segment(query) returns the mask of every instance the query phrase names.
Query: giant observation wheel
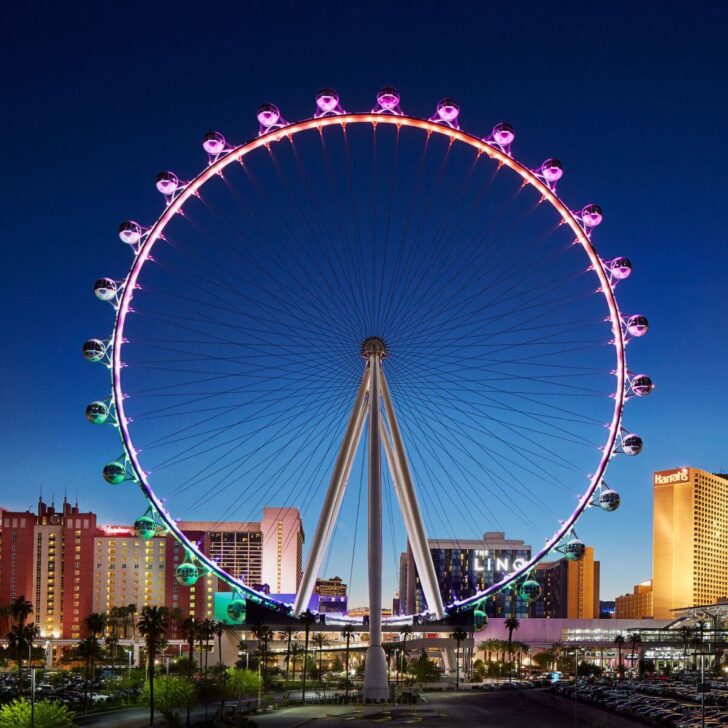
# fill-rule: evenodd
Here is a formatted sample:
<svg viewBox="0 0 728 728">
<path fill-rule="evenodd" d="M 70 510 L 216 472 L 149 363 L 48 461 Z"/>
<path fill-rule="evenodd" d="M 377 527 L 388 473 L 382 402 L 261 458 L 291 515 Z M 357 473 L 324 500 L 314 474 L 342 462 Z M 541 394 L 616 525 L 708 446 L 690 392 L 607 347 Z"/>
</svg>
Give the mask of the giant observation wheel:
<svg viewBox="0 0 728 728">
<path fill-rule="evenodd" d="M 113 335 L 84 343 L 84 357 L 109 367 L 112 393 L 86 407 L 89 421 L 114 425 L 122 439 L 122 453 L 103 468 L 109 484 L 137 483 L 149 506 L 134 526 L 143 539 L 169 531 L 187 554 L 177 569 L 179 582 L 190 585 L 202 574 L 213 573 L 233 588 L 241 601 L 252 599 L 284 615 L 301 614 L 324 565 L 341 554 L 335 535 L 348 547 L 364 512 L 360 490 L 355 513 L 341 529 L 337 526 L 348 483 L 367 480 L 369 598 L 381 602 L 382 508 L 394 552 L 402 549 L 390 493 L 395 493 L 426 600 L 424 612 L 391 618 L 395 621 L 438 619 L 510 587 L 535 597 L 538 588 L 529 576 L 539 560 L 556 551 L 571 559 L 581 559 L 585 549 L 574 528 L 587 509 L 615 510 L 621 498 L 603 479 L 615 455 L 640 453 L 642 440 L 622 427 L 624 403 L 652 391 L 651 379 L 626 368 L 626 343 L 648 331 L 645 316 L 621 314 L 614 289 L 632 273 L 629 259 L 601 257 L 592 240 L 603 213 L 594 203 L 573 211 L 556 193 L 564 168 L 555 158 L 532 168 L 513 157 L 514 129 L 501 122 L 485 139 L 460 129 L 458 104 L 444 98 L 430 119 L 403 114 L 396 89 L 384 88 L 371 112 L 346 113 L 333 90 L 319 92 L 314 117 L 288 124 L 272 103 L 258 109 L 259 136 L 236 146 L 214 131 L 203 138 L 209 164 L 187 182 L 165 171 L 155 181 L 167 204 L 151 227 L 124 221 L 118 234 L 134 255 L 125 278 L 97 280 L 94 294 L 115 307 Z M 247 575 L 227 571 L 177 524 L 183 519 L 251 521 L 266 502 L 301 511 L 308 539 L 301 582 L 295 598 L 280 599 L 254 587 Z M 464 599 L 441 600 L 426 537 L 513 529 L 515 521 L 535 544 L 531 555 Z"/>
</svg>

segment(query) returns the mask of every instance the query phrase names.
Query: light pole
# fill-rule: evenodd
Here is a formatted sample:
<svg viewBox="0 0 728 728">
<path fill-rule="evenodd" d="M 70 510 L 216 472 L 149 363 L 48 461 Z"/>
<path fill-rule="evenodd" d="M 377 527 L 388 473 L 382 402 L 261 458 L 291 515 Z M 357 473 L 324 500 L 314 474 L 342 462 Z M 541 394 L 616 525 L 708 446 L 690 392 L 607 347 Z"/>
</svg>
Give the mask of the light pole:
<svg viewBox="0 0 728 728">
<path fill-rule="evenodd" d="M 169 677 L 169 667 L 170 657 L 166 655 L 163 657 L 165 668 L 165 672 L 166 676 L 165 681 L 165 713 L 167 714 L 169 713 L 168 704 Z"/>
<path fill-rule="evenodd" d="M 36 685 L 36 675 L 35 677 L 36 668 L 31 666 L 31 724 L 30 722 L 31 728 L 34 728 L 35 697 Z"/>
</svg>

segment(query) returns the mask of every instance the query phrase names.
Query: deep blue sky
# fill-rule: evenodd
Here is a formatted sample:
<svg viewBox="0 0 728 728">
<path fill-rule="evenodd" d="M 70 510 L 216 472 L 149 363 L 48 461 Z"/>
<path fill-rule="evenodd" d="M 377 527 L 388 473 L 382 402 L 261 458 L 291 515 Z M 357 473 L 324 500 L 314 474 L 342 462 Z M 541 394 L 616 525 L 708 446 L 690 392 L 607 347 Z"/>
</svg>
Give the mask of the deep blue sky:
<svg viewBox="0 0 728 728">
<path fill-rule="evenodd" d="M 651 576 L 651 471 L 686 464 L 713 470 L 728 469 L 726 449 L 728 310 L 725 299 L 728 152 L 725 141 L 727 63 L 723 44 L 728 12 L 722 4 L 645 2 L 587 5 L 583 3 L 337 3 L 213 4 L 132 2 L 119 5 L 90 3 L 84 8 L 25 2 L 4 7 L 2 21 L 3 175 L 2 204 L 2 391 L 0 503 L 17 508 L 32 504 L 40 488 L 61 497 L 64 490 L 109 521 L 129 520 L 139 508 L 106 490 L 97 472 L 109 454 L 83 418 L 83 406 L 98 394 L 99 380 L 79 355 L 83 339 L 105 333 L 106 312 L 93 297 L 90 286 L 98 275 L 119 276 L 130 259 L 116 237 L 117 222 L 128 217 L 150 222 L 160 207 L 152 176 L 161 169 L 194 170 L 202 161 L 199 138 L 212 127 L 239 141 L 254 134 L 257 104 L 272 99 L 293 119 L 308 115 L 319 87 L 336 87 L 348 108 L 369 109 L 378 86 L 391 83 L 400 89 L 405 107 L 423 115 L 445 94 L 460 101 L 464 127 L 486 133 L 497 121 L 508 120 L 518 129 L 517 156 L 535 164 L 552 153 L 563 161 L 568 173 L 560 191 L 575 208 L 593 200 L 604 207 L 606 219 L 599 233 L 610 251 L 630 256 L 636 272 L 620 292 L 623 309 L 646 312 L 652 327 L 634 359 L 658 383 L 654 396 L 629 408 L 625 422 L 646 439 L 644 455 L 620 467 L 609 483 L 623 492 L 623 507 L 603 525 L 581 534 L 602 559 L 602 596 L 608 598 Z"/>
</svg>

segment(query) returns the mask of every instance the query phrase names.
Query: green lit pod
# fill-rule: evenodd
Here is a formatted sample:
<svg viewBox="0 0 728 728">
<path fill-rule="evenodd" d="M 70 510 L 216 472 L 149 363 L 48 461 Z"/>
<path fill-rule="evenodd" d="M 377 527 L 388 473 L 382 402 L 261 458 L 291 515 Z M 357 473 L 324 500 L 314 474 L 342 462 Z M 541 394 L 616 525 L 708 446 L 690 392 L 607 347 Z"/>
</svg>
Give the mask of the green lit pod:
<svg viewBox="0 0 728 728">
<path fill-rule="evenodd" d="M 193 563 L 185 562 L 177 566 L 175 574 L 177 581 L 184 586 L 191 586 L 195 584 L 199 577 L 199 570 Z"/>
<path fill-rule="evenodd" d="M 93 424 L 102 424 L 106 422 L 110 413 L 109 406 L 104 402 L 98 400 L 87 405 L 85 412 L 86 419 Z"/>
<path fill-rule="evenodd" d="M 107 464 L 103 469 L 103 478 L 107 483 L 116 485 L 125 481 L 127 473 L 126 472 L 126 467 L 124 463 L 118 461 L 114 461 Z"/>
<path fill-rule="evenodd" d="M 246 601 L 240 598 L 236 598 L 231 600 L 227 607 L 227 615 L 230 620 L 237 623 L 241 623 L 244 622 L 246 615 Z"/>
<path fill-rule="evenodd" d="M 157 522 L 151 517 L 146 515 L 137 519 L 134 524 L 134 528 L 137 536 L 143 539 L 151 539 L 157 534 Z"/>
<path fill-rule="evenodd" d="M 532 579 L 528 579 L 520 586 L 520 596 L 526 599 L 530 602 L 536 601 L 541 596 L 541 587 L 538 581 Z"/>
</svg>

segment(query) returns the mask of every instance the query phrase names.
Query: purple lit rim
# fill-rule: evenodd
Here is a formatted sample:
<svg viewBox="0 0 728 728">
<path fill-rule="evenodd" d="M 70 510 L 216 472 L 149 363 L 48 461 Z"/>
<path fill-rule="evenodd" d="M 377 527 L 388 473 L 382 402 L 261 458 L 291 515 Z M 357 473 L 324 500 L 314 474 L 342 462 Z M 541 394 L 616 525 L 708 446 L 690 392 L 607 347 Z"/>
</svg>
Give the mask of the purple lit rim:
<svg viewBox="0 0 728 728">
<path fill-rule="evenodd" d="M 433 122 L 411 116 L 389 116 L 371 113 L 345 113 L 334 116 L 324 116 L 293 123 L 251 140 L 230 150 L 196 176 L 164 211 L 152 227 L 139 249 L 126 279 L 116 314 L 112 343 L 112 391 L 121 438 L 128 458 L 143 493 L 166 528 L 202 566 L 232 587 L 253 596 L 273 608 L 285 607 L 290 611 L 292 604 L 278 602 L 228 574 L 201 552 L 197 546 L 184 535 L 151 487 L 137 457 L 124 412 L 124 397 L 121 382 L 121 354 L 125 321 L 139 274 L 153 247 L 172 218 L 180 211 L 187 200 L 198 192 L 204 184 L 232 163 L 240 160 L 254 150 L 304 131 L 332 126 L 360 123 L 373 125 L 386 124 L 415 128 L 442 135 L 470 146 L 520 175 L 525 183 L 533 185 L 570 228 L 585 251 L 600 282 L 600 290 L 607 302 L 617 357 L 615 403 L 607 441 L 598 466 L 576 508 L 547 542 L 527 563 L 495 584 L 471 597 L 450 605 L 461 607 L 473 604 L 504 589 L 528 572 L 557 546 L 571 530 L 590 502 L 603 477 L 614 450 L 620 427 L 625 399 L 626 367 L 625 345 L 619 308 L 608 275 L 587 234 L 571 211 L 546 184 L 525 166 L 490 144 L 468 133 Z M 399 623 L 404 619 L 400 616 L 385 621 Z M 342 621 L 358 623 L 356 619 L 338 618 Z M 427 611 L 417 616 L 428 617 L 432 614 Z"/>
</svg>

